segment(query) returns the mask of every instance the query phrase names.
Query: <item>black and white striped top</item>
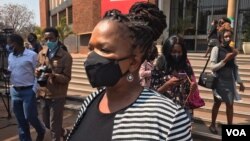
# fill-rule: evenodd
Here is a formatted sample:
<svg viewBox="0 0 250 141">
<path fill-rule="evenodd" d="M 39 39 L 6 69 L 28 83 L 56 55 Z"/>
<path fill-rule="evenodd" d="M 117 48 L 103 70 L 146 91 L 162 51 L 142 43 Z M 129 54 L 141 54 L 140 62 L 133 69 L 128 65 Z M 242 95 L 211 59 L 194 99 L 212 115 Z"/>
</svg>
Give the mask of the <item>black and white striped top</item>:
<svg viewBox="0 0 250 141">
<path fill-rule="evenodd" d="M 136 101 L 129 107 L 121 113 L 115 115 L 114 123 L 113 127 L 112 140 L 144 140 L 142 141 L 150 140 L 150 141 L 154 140 L 159 141 L 163 140 L 174 141 L 187 141 L 192 140 L 191 133 L 191 124 L 189 119 L 184 110 L 169 99 L 154 91 L 146 89 L 144 89 Z M 75 124 L 74 125 L 72 130 L 67 139 L 69 141 L 71 137 L 78 128 L 79 125 L 84 116 L 86 110 L 98 94 L 99 94 L 104 90 L 100 90 L 92 94 L 85 99 L 82 106 Z"/>
</svg>

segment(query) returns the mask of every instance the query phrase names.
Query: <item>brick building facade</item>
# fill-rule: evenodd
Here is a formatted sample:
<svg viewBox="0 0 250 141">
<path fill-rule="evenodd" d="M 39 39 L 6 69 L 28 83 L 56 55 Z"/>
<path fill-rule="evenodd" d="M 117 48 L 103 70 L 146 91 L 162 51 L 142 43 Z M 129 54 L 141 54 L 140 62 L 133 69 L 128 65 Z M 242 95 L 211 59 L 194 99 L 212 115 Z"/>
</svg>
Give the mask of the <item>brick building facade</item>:
<svg viewBox="0 0 250 141">
<path fill-rule="evenodd" d="M 120 6 L 124 4 L 124 1 L 126 4 L 126 0 L 118 2 L 118 1 L 113 2 L 115 1 L 93 0 L 40 0 L 40 16 L 41 26 L 42 30 L 43 28 L 51 26 L 55 27 L 59 22 L 61 17 L 66 17 L 67 24 L 71 27 L 75 35 L 71 35 L 63 41 L 68 48 L 70 52 L 77 52 L 84 53 L 84 54 L 88 52 L 88 47 L 87 49 L 89 38 L 90 40 L 91 33 L 95 25 L 97 24 L 101 17 L 101 10 L 104 3 L 105 2 L 111 3 L 114 2 L 115 4 Z M 155 0 L 148 0 L 151 2 L 155 3 Z M 142 1 L 140 0 L 133 0 L 136 1 Z"/>
</svg>

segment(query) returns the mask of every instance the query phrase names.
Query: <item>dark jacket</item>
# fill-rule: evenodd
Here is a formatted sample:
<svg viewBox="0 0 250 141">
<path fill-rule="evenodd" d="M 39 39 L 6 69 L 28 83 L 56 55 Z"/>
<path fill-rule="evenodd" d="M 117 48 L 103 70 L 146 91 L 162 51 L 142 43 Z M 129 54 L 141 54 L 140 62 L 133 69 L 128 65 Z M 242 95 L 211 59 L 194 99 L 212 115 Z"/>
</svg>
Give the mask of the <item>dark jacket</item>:
<svg viewBox="0 0 250 141">
<path fill-rule="evenodd" d="M 52 77 L 49 77 L 47 81 L 47 85 L 44 87 L 40 87 L 38 90 L 38 95 L 47 98 L 53 98 L 66 97 L 68 89 L 68 86 L 71 79 L 71 78 L 72 58 L 70 54 L 62 48 L 60 47 L 55 56 L 50 60 L 49 60 L 47 56 L 48 48 L 47 46 L 44 46 L 42 51 L 39 52 L 38 59 L 38 63 L 39 65 L 43 65 L 44 63 L 52 69 Z"/>
</svg>

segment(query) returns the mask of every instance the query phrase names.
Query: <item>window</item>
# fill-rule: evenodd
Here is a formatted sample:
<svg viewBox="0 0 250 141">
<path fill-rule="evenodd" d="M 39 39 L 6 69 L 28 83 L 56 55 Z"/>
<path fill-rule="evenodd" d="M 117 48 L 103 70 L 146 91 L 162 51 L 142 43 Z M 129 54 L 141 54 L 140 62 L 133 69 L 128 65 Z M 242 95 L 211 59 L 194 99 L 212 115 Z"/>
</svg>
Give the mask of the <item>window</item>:
<svg viewBox="0 0 250 141">
<path fill-rule="evenodd" d="M 52 27 L 58 26 L 57 25 L 57 15 L 53 15 L 52 18 Z"/>
<path fill-rule="evenodd" d="M 62 18 L 67 18 L 66 17 L 66 9 L 60 12 L 59 13 L 59 20 L 60 22 Z M 67 19 L 65 19 L 65 20 L 66 20 Z"/>
<path fill-rule="evenodd" d="M 69 7 L 68 8 L 68 24 L 72 24 L 73 23 L 73 19 L 72 6 L 71 6 Z"/>
<path fill-rule="evenodd" d="M 88 46 L 91 35 L 92 34 L 84 34 L 80 35 L 80 46 Z"/>
<path fill-rule="evenodd" d="M 171 16 L 170 23 L 170 34 L 175 34 L 179 33 L 187 35 L 194 35 L 195 33 L 195 29 L 197 5 L 197 0 L 173 0 L 171 1 L 171 5 L 170 18 Z"/>
<path fill-rule="evenodd" d="M 198 27 L 198 34 L 207 34 L 208 29 L 210 26 L 210 22 L 211 24 L 212 19 L 218 19 L 224 16 L 226 16 L 227 10 L 227 0 L 200 0 L 199 16 Z"/>
</svg>

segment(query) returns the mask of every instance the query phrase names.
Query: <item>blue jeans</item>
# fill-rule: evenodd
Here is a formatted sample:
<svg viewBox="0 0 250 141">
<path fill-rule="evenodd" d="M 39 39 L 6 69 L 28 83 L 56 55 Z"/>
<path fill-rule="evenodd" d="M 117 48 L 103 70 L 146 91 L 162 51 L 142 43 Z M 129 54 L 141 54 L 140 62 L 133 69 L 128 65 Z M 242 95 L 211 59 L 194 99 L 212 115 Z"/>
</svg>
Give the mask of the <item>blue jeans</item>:
<svg viewBox="0 0 250 141">
<path fill-rule="evenodd" d="M 19 90 L 14 89 L 16 88 L 11 87 L 10 92 L 11 96 L 11 100 L 13 108 L 13 111 L 16 117 L 18 124 L 18 129 L 20 141 L 32 141 L 30 133 L 30 130 L 29 123 L 33 126 L 38 134 L 39 135 L 44 134 L 45 132 L 45 128 L 44 126 L 38 118 L 37 106 L 36 99 L 36 95 L 34 91 L 30 88 Z"/>
</svg>

